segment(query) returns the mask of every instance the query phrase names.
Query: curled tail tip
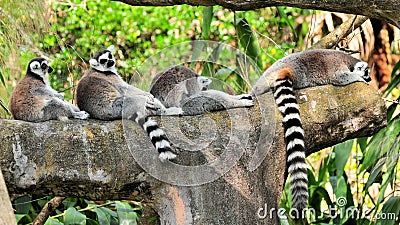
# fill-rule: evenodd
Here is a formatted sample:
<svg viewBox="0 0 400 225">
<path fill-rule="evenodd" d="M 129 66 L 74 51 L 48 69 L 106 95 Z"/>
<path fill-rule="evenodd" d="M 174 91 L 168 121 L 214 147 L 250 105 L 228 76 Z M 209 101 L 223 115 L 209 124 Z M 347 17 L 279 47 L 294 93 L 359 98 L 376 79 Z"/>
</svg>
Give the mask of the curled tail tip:
<svg viewBox="0 0 400 225">
<path fill-rule="evenodd" d="M 177 155 L 170 151 L 164 151 L 166 152 L 161 152 L 159 155 L 159 159 L 162 161 L 171 160 L 176 158 L 177 156 Z"/>
</svg>

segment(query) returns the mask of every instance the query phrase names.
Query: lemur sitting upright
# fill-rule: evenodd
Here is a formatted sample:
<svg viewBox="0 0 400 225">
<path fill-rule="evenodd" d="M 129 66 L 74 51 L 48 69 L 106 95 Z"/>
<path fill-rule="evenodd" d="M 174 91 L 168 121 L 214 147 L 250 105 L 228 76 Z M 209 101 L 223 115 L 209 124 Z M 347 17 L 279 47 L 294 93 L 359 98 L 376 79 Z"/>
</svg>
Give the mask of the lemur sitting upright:
<svg viewBox="0 0 400 225">
<path fill-rule="evenodd" d="M 178 115 L 182 114 L 182 109 L 174 107 L 165 108 L 163 104 L 152 96 L 151 94 L 143 91 L 123 81 L 117 72 L 116 66 L 116 61 L 113 55 L 114 48 L 112 45 L 105 50 L 97 52 L 89 62 L 91 67 L 87 73 L 82 77 L 78 84 L 77 91 L 77 103 L 80 108 L 90 113 L 92 118 L 104 120 L 114 120 L 123 118 L 132 120 L 139 124 L 147 133 L 158 152 L 161 160 L 176 158 L 176 155 L 172 152 L 171 145 L 163 130 L 158 125 L 155 121 L 150 119 L 149 116 L 154 115 Z"/>
<path fill-rule="evenodd" d="M 309 50 L 287 56 L 279 60 L 266 70 L 252 89 L 251 94 L 256 96 L 267 92 L 272 89 L 277 106 L 283 116 L 284 138 L 285 138 L 287 154 L 287 166 L 290 176 L 290 180 L 292 196 L 292 207 L 298 210 L 299 214 L 307 207 L 308 193 L 308 187 L 307 168 L 305 159 L 304 133 L 299 113 L 299 107 L 293 89 L 297 89 L 321 85 L 330 84 L 342 86 L 358 81 L 367 83 L 372 80 L 369 75 L 370 70 L 367 63 L 353 57 L 342 52 L 334 50 Z"/>
<path fill-rule="evenodd" d="M 68 120 L 68 118 L 87 119 L 89 114 L 84 111 L 80 111 L 76 106 L 64 100 L 63 95 L 54 90 L 50 85 L 46 76 L 47 73 L 51 73 L 53 70 L 48 64 L 47 59 L 40 57 L 31 60 L 28 65 L 25 77 L 17 84 L 12 93 L 10 103 L 10 110 L 14 118 L 15 119 L 33 122 L 39 122 L 58 119 L 59 120 Z"/>
<path fill-rule="evenodd" d="M 242 107 L 250 107 L 254 105 L 252 98 L 249 94 L 236 95 L 230 95 L 224 92 L 216 90 L 209 90 L 209 86 L 212 80 L 208 78 L 199 75 L 193 71 L 183 66 L 173 66 L 160 72 L 153 78 L 149 92 L 162 102 L 166 107 L 180 107 L 183 109 L 184 115 L 196 115 L 216 111 Z"/>
</svg>

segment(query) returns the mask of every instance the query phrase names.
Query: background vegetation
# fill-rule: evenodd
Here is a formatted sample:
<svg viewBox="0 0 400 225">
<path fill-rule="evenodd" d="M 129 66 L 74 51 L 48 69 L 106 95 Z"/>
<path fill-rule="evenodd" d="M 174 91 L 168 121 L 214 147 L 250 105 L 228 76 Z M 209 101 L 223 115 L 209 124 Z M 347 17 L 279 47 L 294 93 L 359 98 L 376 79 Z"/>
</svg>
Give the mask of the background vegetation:
<svg viewBox="0 0 400 225">
<path fill-rule="evenodd" d="M 76 83 L 88 68 L 88 61 L 95 52 L 111 44 L 116 46 L 117 66 L 124 79 L 128 82 L 133 76 L 136 83 L 150 78 L 137 72 L 144 61 L 161 50 L 173 45 L 193 40 L 211 40 L 225 43 L 242 50 L 255 62 L 255 66 L 264 70 L 278 59 L 289 53 L 304 50 L 312 41 L 309 34 L 313 32 L 315 17 L 319 12 L 284 7 L 268 8 L 259 10 L 236 13 L 219 7 L 193 7 L 189 6 L 161 7 L 133 7 L 116 2 L 75 0 L 69 1 L 22 1 L 0 0 L 0 118 L 11 118 L 8 108 L 11 91 L 24 74 L 26 65 L 33 56 L 43 55 L 48 57 L 56 71 L 49 78 L 53 87 L 59 91 L 65 93 L 67 99 L 73 101 Z M 311 224 L 397 224 L 399 219 L 375 219 L 384 213 L 392 212 L 398 217 L 400 209 L 398 161 L 400 133 L 400 118 L 397 111 L 398 103 L 388 101 L 388 126 L 373 137 L 348 141 L 308 157 L 310 168 L 309 174 L 310 206 L 317 211 L 308 215 Z M 124 220 L 134 225 L 140 218 L 144 203 L 128 201 L 116 201 L 94 202 L 76 198 L 67 198 L 45 224 L 121 224 Z M 236 67 L 230 68 L 201 62 L 188 65 L 200 73 L 220 79 L 230 92 L 248 92 L 251 82 L 259 77 L 239 77 L 241 65 L 236 62 Z M 19 224 L 30 224 L 43 206 L 51 197 L 37 199 L 37 196 L 21 197 L 13 202 Z M 385 97 L 398 100 L 400 91 L 397 87 L 400 79 L 399 72 L 400 63 L 391 70 L 392 82 L 384 93 Z M 288 209 L 291 201 L 288 187 L 286 186 L 282 200 L 281 207 Z M 349 209 L 357 209 L 362 216 L 352 216 L 345 213 Z M 329 207 L 337 210 L 337 217 L 332 217 L 327 210 Z M 338 199 L 346 199 L 345 204 L 338 204 Z M 158 218 L 147 218 L 150 224 Z M 281 224 L 289 224 L 293 222 L 283 220 Z M 219 57 L 218 50 L 212 57 Z M 149 87 L 142 83 L 141 88 Z"/>
</svg>

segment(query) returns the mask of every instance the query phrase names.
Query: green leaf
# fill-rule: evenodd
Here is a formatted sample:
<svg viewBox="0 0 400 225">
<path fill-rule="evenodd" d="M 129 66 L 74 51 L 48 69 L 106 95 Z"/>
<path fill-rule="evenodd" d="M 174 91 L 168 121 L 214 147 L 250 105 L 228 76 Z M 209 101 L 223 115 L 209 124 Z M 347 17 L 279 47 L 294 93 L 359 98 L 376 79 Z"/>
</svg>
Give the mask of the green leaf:
<svg viewBox="0 0 400 225">
<path fill-rule="evenodd" d="M 210 28 L 213 16 L 213 6 L 205 6 L 203 12 L 203 17 L 202 30 L 201 35 L 203 40 L 205 40 L 209 39 L 210 32 Z"/>
<path fill-rule="evenodd" d="M 44 225 L 63 225 L 63 223 L 60 223 L 57 219 L 49 218 L 48 218 Z"/>
<path fill-rule="evenodd" d="M 400 211 L 400 196 L 392 196 L 386 201 L 380 213 L 379 214 L 378 219 L 376 225 L 391 225 L 395 224 L 396 220 L 396 216 L 399 215 Z"/>
<path fill-rule="evenodd" d="M 258 66 L 261 70 L 263 67 L 262 62 L 260 54 L 260 48 L 257 39 L 254 34 L 249 24 L 245 18 L 238 18 L 235 20 L 236 30 L 237 28 L 238 37 L 240 45 L 244 48 L 245 52 Z"/>
<path fill-rule="evenodd" d="M 393 116 L 396 111 L 397 107 L 400 104 L 396 103 L 392 103 L 388 108 L 387 117 L 387 122 L 390 122 L 391 121 Z M 400 97 L 398 97 L 396 101 L 398 102 L 400 101 Z"/>
<path fill-rule="evenodd" d="M 279 14 L 287 23 L 289 25 L 292 32 L 292 34 L 294 34 L 296 40 L 297 38 L 297 33 L 288 17 L 285 11 L 286 7 L 280 6 L 278 6 L 276 7 Z"/>
<path fill-rule="evenodd" d="M 74 208 L 73 207 L 69 207 L 65 212 L 64 219 L 64 224 L 67 225 L 85 225 L 86 223 L 86 216 L 83 214 L 79 212 Z"/>
<path fill-rule="evenodd" d="M 99 225 L 109 225 L 110 223 L 110 215 L 104 212 L 104 211 L 99 208 L 94 208 L 94 212 L 95 211 L 97 215 L 97 219 L 99 223 Z"/>
<path fill-rule="evenodd" d="M 350 140 L 346 141 L 336 145 L 334 148 L 335 154 L 336 174 L 339 177 L 343 176 L 344 168 L 349 158 L 352 148 L 352 146 L 354 142 L 354 140 Z"/>
<path fill-rule="evenodd" d="M 14 201 L 15 213 L 18 214 L 28 214 L 31 204 L 31 197 L 27 196 L 24 196 L 19 198 Z"/>
<path fill-rule="evenodd" d="M 364 160 L 362 166 L 360 170 L 361 172 L 368 169 L 372 166 L 384 155 L 391 149 L 394 143 L 396 138 L 400 132 L 400 117 L 397 117 L 391 121 L 387 126 L 387 127 L 381 130 L 376 134 L 374 136 L 369 143 L 367 152 L 365 153 Z"/>
<path fill-rule="evenodd" d="M 15 214 L 17 224 L 22 218 L 23 218 L 28 215 L 26 214 Z"/>
<path fill-rule="evenodd" d="M 66 198 L 65 200 L 63 200 L 62 204 L 63 204 L 65 208 L 73 207 L 77 204 L 78 200 L 78 198 L 75 198 L 70 197 Z"/>
<path fill-rule="evenodd" d="M 368 139 L 368 137 L 360 137 L 362 138 L 358 138 L 356 139 L 362 153 L 364 153 L 367 147 Z"/>
<path fill-rule="evenodd" d="M 379 175 L 387 159 L 385 156 L 384 158 L 382 158 L 376 163 L 371 172 L 369 176 L 365 187 L 364 190 L 368 190 L 368 189 L 372 184 L 377 176 Z"/>
<path fill-rule="evenodd" d="M 121 224 L 123 224 L 136 225 L 138 220 L 139 220 L 138 214 L 136 213 L 128 203 L 119 201 L 116 201 L 116 205 L 119 222 Z"/>
</svg>

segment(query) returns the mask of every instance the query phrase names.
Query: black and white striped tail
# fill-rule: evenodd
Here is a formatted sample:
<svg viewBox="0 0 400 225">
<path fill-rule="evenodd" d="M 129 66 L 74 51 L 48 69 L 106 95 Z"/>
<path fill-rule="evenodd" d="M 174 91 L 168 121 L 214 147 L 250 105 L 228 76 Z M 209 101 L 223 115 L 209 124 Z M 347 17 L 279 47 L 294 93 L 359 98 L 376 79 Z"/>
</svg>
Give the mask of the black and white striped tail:
<svg viewBox="0 0 400 225">
<path fill-rule="evenodd" d="M 145 130 L 150 138 L 153 145 L 156 149 L 158 151 L 160 160 L 162 161 L 176 158 L 176 156 L 172 151 L 171 147 L 170 142 L 165 133 L 158 125 L 157 122 L 147 117 L 141 117 L 139 116 L 135 113 L 130 119 L 134 120 L 137 123 Z"/>
<path fill-rule="evenodd" d="M 284 135 L 285 139 L 287 154 L 287 162 L 288 172 L 290 175 L 290 181 L 292 196 L 292 207 L 298 210 L 298 215 L 302 215 L 303 211 L 307 206 L 308 200 L 308 187 L 307 168 L 305 158 L 304 133 L 300 117 L 299 108 L 295 95 L 294 96 L 292 81 L 288 78 L 277 80 L 274 84 L 274 97 L 279 110 L 283 116 Z"/>
</svg>

